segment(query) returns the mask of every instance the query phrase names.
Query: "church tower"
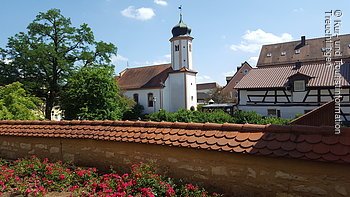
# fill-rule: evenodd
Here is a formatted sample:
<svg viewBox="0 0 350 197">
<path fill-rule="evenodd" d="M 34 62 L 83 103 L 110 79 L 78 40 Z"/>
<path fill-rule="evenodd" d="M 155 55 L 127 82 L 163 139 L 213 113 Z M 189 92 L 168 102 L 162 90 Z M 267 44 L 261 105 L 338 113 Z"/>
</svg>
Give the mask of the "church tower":
<svg viewBox="0 0 350 197">
<path fill-rule="evenodd" d="M 181 68 L 185 68 L 189 70 L 193 70 L 192 63 L 192 43 L 193 37 L 190 36 L 191 30 L 191 28 L 186 25 L 183 21 L 182 17 L 182 13 L 180 13 L 180 18 L 179 23 L 175 26 L 173 27 L 172 32 L 173 37 L 170 39 L 171 45 L 171 60 L 172 68 L 175 70 L 180 70 Z"/>
<path fill-rule="evenodd" d="M 173 71 L 169 75 L 169 82 L 170 90 L 169 94 L 170 96 L 169 100 L 170 104 L 170 111 L 175 111 L 178 109 L 185 109 L 189 110 L 197 108 L 197 97 L 196 80 L 196 76 L 197 72 L 194 71 L 192 64 L 192 43 L 193 37 L 190 36 L 191 30 L 183 21 L 183 19 L 181 11 L 181 7 L 179 7 L 180 11 L 180 19 L 178 24 L 172 28 L 172 38 L 170 39 L 171 45 L 171 64 Z"/>
</svg>

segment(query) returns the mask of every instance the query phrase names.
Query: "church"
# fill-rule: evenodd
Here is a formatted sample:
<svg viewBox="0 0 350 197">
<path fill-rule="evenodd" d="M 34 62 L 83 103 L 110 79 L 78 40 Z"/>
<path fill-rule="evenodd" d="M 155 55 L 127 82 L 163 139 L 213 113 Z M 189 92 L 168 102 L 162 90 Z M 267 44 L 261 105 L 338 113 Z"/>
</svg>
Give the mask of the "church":
<svg viewBox="0 0 350 197">
<path fill-rule="evenodd" d="M 163 109 L 170 112 L 174 112 L 180 109 L 186 109 L 190 110 L 196 109 L 197 105 L 196 74 L 198 73 L 193 69 L 192 60 L 192 45 L 191 28 L 184 23 L 182 18 L 182 14 L 180 14 L 180 19 L 178 24 L 172 28 L 172 37 L 170 38 L 171 54 L 171 63 L 167 64 L 156 65 L 132 68 L 127 68 L 121 72 L 116 78 L 118 84 L 125 95 L 144 107 L 144 113 L 147 114 L 155 112 Z"/>
</svg>

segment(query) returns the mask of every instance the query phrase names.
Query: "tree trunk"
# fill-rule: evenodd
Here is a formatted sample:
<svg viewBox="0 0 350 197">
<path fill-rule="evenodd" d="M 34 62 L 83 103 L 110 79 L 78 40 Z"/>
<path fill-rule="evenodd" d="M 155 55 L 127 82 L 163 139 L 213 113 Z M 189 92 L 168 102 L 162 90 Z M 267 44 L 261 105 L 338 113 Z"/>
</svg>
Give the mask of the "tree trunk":
<svg viewBox="0 0 350 197">
<path fill-rule="evenodd" d="M 54 97 L 52 92 L 50 92 L 47 98 L 45 108 L 45 119 L 50 120 L 51 120 L 51 114 L 54 102 Z"/>
</svg>

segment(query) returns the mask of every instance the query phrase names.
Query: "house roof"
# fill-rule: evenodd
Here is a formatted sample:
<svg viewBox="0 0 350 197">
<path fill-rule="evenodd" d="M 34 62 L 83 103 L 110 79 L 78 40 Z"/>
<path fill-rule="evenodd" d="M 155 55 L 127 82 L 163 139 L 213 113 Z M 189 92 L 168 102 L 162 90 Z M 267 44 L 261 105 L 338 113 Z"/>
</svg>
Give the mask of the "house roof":
<svg viewBox="0 0 350 197">
<path fill-rule="evenodd" d="M 325 59 L 322 49 L 326 47 L 326 41 L 325 37 L 320 37 L 322 38 L 306 39 L 306 45 L 300 48 L 300 53 L 298 54 L 295 53 L 295 47 L 299 45 L 301 42 L 300 40 L 296 41 L 275 44 L 265 45 L 262 47 L 257 65 L 257 67 L 264 66 L 283 64 L 288 64 L 296 62 L 296 61 L 307 62 L 324 61 Z M 342 56 L 338 58 L 350 58 L 350 33 L 345 35 L 339 35 L 338 38 L 332 37 L 333 46 L 335 46 L 334 41 L 340 41 L 340 49 L 342 52 Z M 285 55 L 282 56 L 281 52 L 285 52 Z M 269 58 L 267 54 L 272 54 Z"/>
<path fill-rule="evenodd" d="M 272 66 L 266 66 L 252 69 L 235 87 L 237 89 L 242 89 L 265 88 L 279 88 L 286 87 L 288 82 L 288 78 L 293 75 L 299 72 L 300 73 L 311 77 L 308 83 L 307 82 L 307 87 L 329 87 L 334 86 L 334 66 L 328 66 L 328 67 L 324 64 L 314 64 L 302 65 L 299 69 L 295 69 L 295 65 L 289 64 L 290 65 Z M 341 66 L 340 75 L 341 73 L 340 81 L 342 87 L 350 86 L 350 63 L 346 63 Z"/>
<path fill-rule="evenodd" d="M 197 84 L 197 90 L 203 90 L 214 89 L 220 87 L 216 82 L 213 82 L 209 83 L 205 83 Z"/>
<path fill-rule="evenodd" d="M 150 88 L 161 88 L 163 83 L 165 82 L 167 78 L 169 73 L 173 71 L 172 67 L 171 69 L 171 64 L 163 64 L 159 65 L 149 66 L 133 68 L 128 68 L 121 72 L 120 76 L 116 77 L 117 82 L 120 87 L 124 90 Z"/>
<path fill-rule="evenodd" d="M 335 112 L 335 101 L 333 100 L 326 103 L 299 117 L 290 122 L 290 124 L 296 125 L 300 125 L 319 126 L 334 126 L 335 124 L 335 120 L 334 116 Z"/>
<path fill-rule="evenodd" d="M 224 93 L 228 93 L 228 92 L 233 90 L 236 84 L 236 82 L 240 81 L 246 75 L 244 75 L 242 70 L 248 68 L 250 71 L 252 68 L 249 63 L 245 61 L 246 62 L 242 63 L 240 67 L 237 67 L 237 71 L 236 72 L 230 79 L 230 80 L 223 89 L 222 92 Z M 227 80 L 227 77 L 226 78 Z"/>
<path fill-rule="evenodd" d="M 191 123 L 187 123 L 127 121 L 24 121 L 0 121 L 0 136 L 7 136 L 51 138 L 80 139 L 86 139 L 110 141 L 117 143 L 128 143 L 151 144 L 162 146 L 196 149 L 211 151 L 226 152 L 232 154 L 255 155 L 284 158 L 300 159 L 312 161 L 350 164 L 350 128 L 342 128 L 340 135 L 334 135 L 334 127 L 324 127 L 302 126 L 293 125 L 289 126 L 267 125 L 235 124 Z"/>
</svg>

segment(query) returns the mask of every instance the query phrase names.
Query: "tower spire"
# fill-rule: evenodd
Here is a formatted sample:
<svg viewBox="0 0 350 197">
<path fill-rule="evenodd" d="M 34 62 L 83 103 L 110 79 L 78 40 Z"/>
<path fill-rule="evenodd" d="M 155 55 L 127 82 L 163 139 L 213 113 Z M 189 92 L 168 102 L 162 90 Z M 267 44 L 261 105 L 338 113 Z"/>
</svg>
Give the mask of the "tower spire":
<svg viewBox="0 0 350 197">
<path fill-rule="evenodd" d="M 182 20 L 182 5 L 181 5 L 177 8 L 179 9 L 180 17 L 180 21 L 179 21 L 181 24 Z"/>
</svg>

